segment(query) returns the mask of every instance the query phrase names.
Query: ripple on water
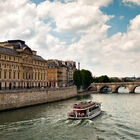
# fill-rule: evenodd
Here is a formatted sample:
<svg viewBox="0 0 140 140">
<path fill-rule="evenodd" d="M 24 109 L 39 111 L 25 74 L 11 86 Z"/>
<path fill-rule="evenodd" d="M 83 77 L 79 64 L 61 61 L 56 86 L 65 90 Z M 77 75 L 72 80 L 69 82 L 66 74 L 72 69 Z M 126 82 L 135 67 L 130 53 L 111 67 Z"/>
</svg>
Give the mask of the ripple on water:
<svg viewBox="0 0 140 140">
<path fill-rule="evenodd" d="M 140 139 L 140 133 L 138 129 L 137 128 L 133 128 L 132 126 L 125 125 L 122 121 L 122 123 L 116 123 L 117 131 L 119 133 L 123 135 L 125 135 L 130 138 L 136 139 Z"/>
<path fill-rule="evenodd" d="M 140 95 L 135 96 L 127 95 L 109 94 L 111 95 L 97 95 L 93 95 L 94 99 L 102 102 L 102 110 L 105 110 L 97 117 L 91 120 L 67 120 L 67 113 L 71 108 L 71 106 L 78 100 L 74 99 L 71 99 L 67 101 L 58 102 L 50 104 L 29 108 L 23 109 L 16 111 L 7 112 L 0 115 L 0 140 L 17 140 L 17 138 L 21 140 L 41 140 L 39 139 L 46 140 L 140 140 L 140 121 L 139 119 L 140 113 L 136 107 L 135 103 L 139 106 L 140 104 L 138 98 Z M 135 116 L 131 115 L 136 113 L 134 112 L 138 112 Z M 80 100 L 85 100 L 84 98 Z M 132 104 L 133 101 L 135 104 Z M 130 107 L 132 108 L 130 111 Z"/>
</svg>

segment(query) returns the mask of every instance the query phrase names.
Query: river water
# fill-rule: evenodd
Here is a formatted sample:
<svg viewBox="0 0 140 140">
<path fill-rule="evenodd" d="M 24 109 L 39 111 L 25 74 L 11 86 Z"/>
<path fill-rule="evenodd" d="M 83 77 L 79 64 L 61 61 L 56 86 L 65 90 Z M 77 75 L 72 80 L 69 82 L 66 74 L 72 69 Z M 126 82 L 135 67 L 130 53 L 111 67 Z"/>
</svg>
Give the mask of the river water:
<svg viewBox="0 0 140 140">
<path fill-rule="evenodd" d="M 40 105 L 9 111 L 4 112 L 0 112 L 0 140 L 140 140 L 140 94 L 138 93 L 135 94 L 123 93 L 111 94 L 93 94 L 90 96 L 78 98 L 73 98 L 68 100 L 52 103 Z M 74 103 L 81 101 L 85 101 L 86 100 L 91 100 L 98 101 L 102 102 L 102 111 L 101 115 L 91 120 L 67 120 L 67 113 L 71 110 Z"/>
</svg>

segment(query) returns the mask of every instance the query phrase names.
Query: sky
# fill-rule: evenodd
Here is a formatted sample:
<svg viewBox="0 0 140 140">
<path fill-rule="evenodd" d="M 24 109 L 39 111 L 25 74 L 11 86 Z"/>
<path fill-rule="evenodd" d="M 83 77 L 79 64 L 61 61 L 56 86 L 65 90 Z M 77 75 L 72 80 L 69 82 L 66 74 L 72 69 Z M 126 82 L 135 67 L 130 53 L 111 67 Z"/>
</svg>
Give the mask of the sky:
<svg viewBox="0 0 140 140">
<path fill-rule="evenodd" d="M 24 40 L 29 47 L 33 50 L 36 50 L 38 55 L 40 55 L 45 59 L 73 60 L 77 63 L 80 62 L 80 68 L 90 70 L 93 76 L 107 75 L 110 77 L 125 77 L 127 76 L 131 77 L 133 76 L 140 77 L 140 0 L 0 0 L 0 42 L 9 40 L 13 40 L 17 39 Z"/>
</svg>

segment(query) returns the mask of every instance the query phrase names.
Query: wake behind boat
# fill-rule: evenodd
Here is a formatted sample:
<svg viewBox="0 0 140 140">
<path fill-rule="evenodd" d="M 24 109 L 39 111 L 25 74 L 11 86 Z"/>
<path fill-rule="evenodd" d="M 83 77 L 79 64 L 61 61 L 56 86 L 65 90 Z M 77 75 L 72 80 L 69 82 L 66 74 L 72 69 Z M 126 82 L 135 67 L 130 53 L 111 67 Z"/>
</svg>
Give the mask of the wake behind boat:
<svg viewBox="0 0 140 140">
<path fill-rule="evenodd" d="M 73 109 L 73 111 L 69 113 L 68 114 L 68 118 L 71 119 L 91 119 L 97 116 L 101 113 L 101 103 L 97 102 L 89 101 L 90 102 L 84 101 L 86 102 L 80 102 L 76 104 L 74 104 Z"/>
</svg>

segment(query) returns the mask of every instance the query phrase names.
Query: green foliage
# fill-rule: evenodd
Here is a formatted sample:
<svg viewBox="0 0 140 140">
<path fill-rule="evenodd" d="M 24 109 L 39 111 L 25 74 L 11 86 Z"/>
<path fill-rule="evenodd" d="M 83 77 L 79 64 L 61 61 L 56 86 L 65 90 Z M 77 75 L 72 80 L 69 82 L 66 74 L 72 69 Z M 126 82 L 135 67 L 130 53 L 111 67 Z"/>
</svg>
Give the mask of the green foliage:
<svg viewBox="0 0 140 140">
<path fill-rule="evenodd" d="M 81 86 L 84 90 L 85 89 L 88 88 L 92 82 L 99 83 L 119 82 L 132 82 L 132 80 L 125 78 L 124 77 L 121 81 L 119 78 L 110 78 L 106 75 L 105 75 L 98 77 L 94 77 L 93 79 L 91 72 L 87 70 L 81 69 L 83 70 L 75 70 L 73 77 L 74 81 L 74 83 L 77 87 L 79 90 Z"/>
<path fill-rule="evenodd" d="M 74 73 L 73 77 L 74 81 L 74 83 L 77 87 L 79 90 L 82 85 L 82 88 L 86 89 L 93 81 L 93 79 L 92 75 L 90 71 L 86 70 L 82 69 L 84 70 L 79 71 L 81 70 L 76 70 Z"/>
<path fill-rule="evenodd" d="M 106 83 L 110 82 L 110 78 L 109 80 L 108 76 L 105 75 L 98 78 L 98 80 L 99 82 Z"/>
<path fill-rule="evenodd" d="M 87 87 L 90 87 L 88 86 L 92 83 L 93 79 L 92 75 L 90 71 L 86 70 L 82 69 L 84 70 L 81 70 L 82 81 L 82 85 L 85 90 Z"/>
<path fill-rule="evenodd" d="M 102 76 L 93 78 L 93 82 L 98 83 L 106 83 L 111 82 L 109 83 L 114 82 L 121 82 L 123 81 L 117 78 L 116 79 L 110 78 L 106 75 L 104 75 Z"/>
<path fill-rule="evenodd" d="M 78 87 L 76 88 L 80 89 L 80 87 L 82 84 L 82 79 L 81 75 L 80 70 L 75 70 L 73 76 L 74 84 Z"/>
<path fill-rule="evenodd" d="M 134 81 L 126 78 L 123 78 L 122 81 L 125 82 L 132 82 Z"/>
<path fill-rule="evenodd" d="M 121 82 L 123 81 L 117 78 L 116 79 L 110 78 L 110 82 Z"/>
<path fill-rule="evenodd" d="M 94 78 L 94 82 L 99 83 L 106 83 L 110 82 L 110 80 L 108 76 L 104 75 L 105 76 L 99 76 L 101 77 Z"/>
</svg>

